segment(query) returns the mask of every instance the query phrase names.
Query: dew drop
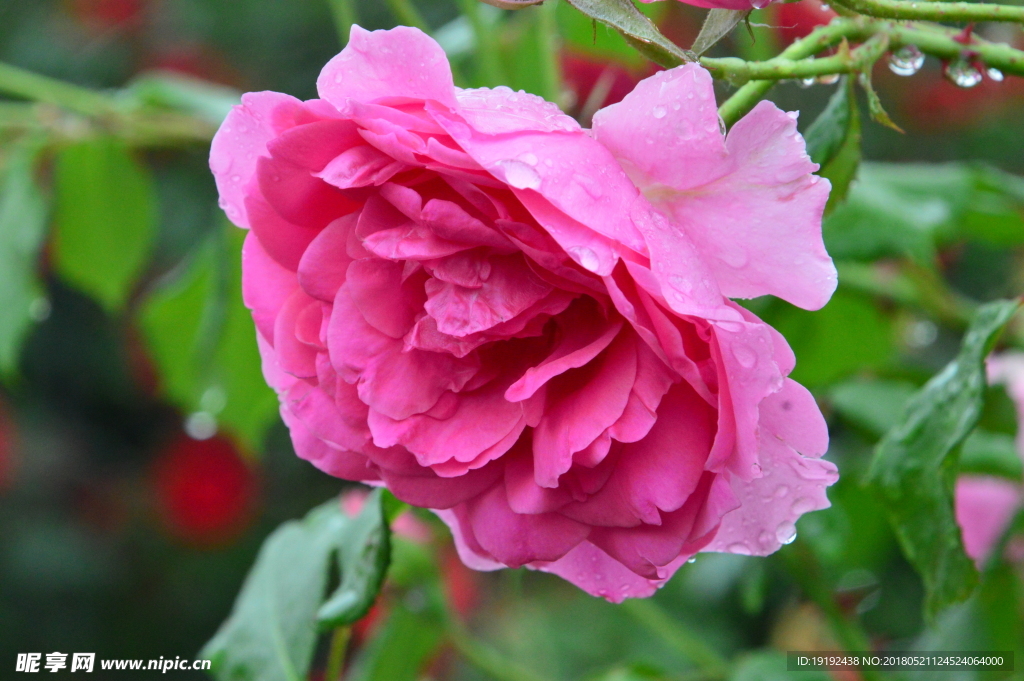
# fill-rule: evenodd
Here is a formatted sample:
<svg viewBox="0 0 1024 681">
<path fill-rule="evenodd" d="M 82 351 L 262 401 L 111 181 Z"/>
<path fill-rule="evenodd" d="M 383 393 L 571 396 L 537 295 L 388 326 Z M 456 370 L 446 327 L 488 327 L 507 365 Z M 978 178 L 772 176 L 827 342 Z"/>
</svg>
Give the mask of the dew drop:
<svg viewBox="0 0 1024 681">
<path fill-rule="evenodd" d="M 892 72 L 900 76 L 911 76 L 918 72 L 923 65 L 925 58 L 924 54 L 914 45 L 907 45 L 892 53 L 889 58 L 889 67 Z"/>
<path fill-rule="evenodd" d="M 748 264 L 749 258 L 747 251 L 742 249 L 736 248 L 738 249 L 730 249 L 723 251 L 720 255 L 721 259 L 729 266 L 735 268 L 742 268 Z"/>
<path fill-rule="evenodd" d="M 798 80 L 798 85 L 803 88 L 808 88 L 816 84 L 817 81 L 815 77 L 809 77 Z"/>
<path fill-rule="evenodd" d="M 568 254 L 585 269 L 592 272 L 596 271 L 600 265 L 599 259 L 595 252 L 589 248 L 584 246 L 575 246 L 567 249 Z"/>
<path fill-rule="evenodd" d="M 777 489 L 775 493 L 775 497 L 781 499 L 789 494 L 789 486 L 783 485 Z"/>
<path fill-rule="evenodd" d="M 695 556 L 691 556 L 686 562 L 689 564 L 693 564 L 696 562 L 696 558 Z"/>
<path fill-rule="evenodd" d="M 672 107 L 674 111 L 679 111 L 681 107 L 681 105 L 678 101 L 673 103 Z"/>
<path fill-rule="evenodd" d="M 738 344 L 733 346 L 732 351 L 734 356 L 741 366 L 749 369 L 754 367 L 758 362 L 757 354 L 753 349 L 746 345 Z"/>
<path fill-rule="evenodd" d="M 782 522 L 776 530 L 776 539 L 783 544 L 791 544 L 795 539 L 797 534 L 795 525 L 790 522 Z"/>
<path fill-rule="evenodd" d="M 518 189 L 531 189 L 535 190 L 539 188 L 541 184 L 541 177 L 534 168 L 520 160 L 510 159 L 497 162 L 505 171 L 505 178 L 509 185 Z"/>
<path fill-rule="evenodd" d="M 30 318 L 37 323 L 42 322 L 50 317 L 52 310 L 52 306 L 48 298 L 40 296 L 33 299 L 28 306 L 28 313 Z"/>
<path fill-rule="evenodd" d="M 538 162 L 538 158 L 535 154 L 528 152 L 519 157 L 522 161 L 531 166 L 536 166 Z"/>
<path fill-rule="evenodd" d="M 998 82 L 1002 82 L 1004 79 L 1004 74 L 999 69 L 993 68 L 987 68 L 986 73 L 991 80 Z"/>
<path fill-rule="evenodd" d="M 944 70 L 945 76 L 952 82 L 959 87 L 964 88 L 970 88 L 979 84 L 983 78 L 982 73 L 974 66 L 964 59 L 961 58 L 947 64 Z"/>
<path fill-rule="evenodd" d="M 818 76 L 817 80 L 819 84 L 828 85 L 832 85 L 838 82 L 840 78 L 840 74 L 825 74 L 827 75 Z"/>
<path fill-rule="evenodd" d="M 231 176 L 231 180 L 232 182 L 237 184 L 241 182 L 241 176 L 236 174 Z"/>
<path fill-rule="evenodd" d="M 655 119 L 661 119 L 665 117 L 667 113 L 665 108 L 661 106 L 657 106 L 652 109 L 652 114 Z"/>
<path fill-rule="evenodd" d="M 792 512 L 797 515 L 802 515 L 812 510 L 815 506 L 814 501 L 808 497 L 800 497 L 795 500 L 791 508 Z"/>
<path fill-rule="evenodd" d="M 761 476 L 763 471 L 762 467 L 757 463 L 753 463 L 750 468 L 751 474 L 755 476 Z"/>
<path fill-rule="evenodd" d="M 751 555 L 751 551 L 746 544 L 739 542 L 730 544 L 727 548 L 727 552 L 740 555 Z"/>
<path fill-rule="evenodd" d="M 758 537 L 759 543 L 764 546 L 770 546 L 774 537 L 766 530 L 760 533 Z"/>
</svg>

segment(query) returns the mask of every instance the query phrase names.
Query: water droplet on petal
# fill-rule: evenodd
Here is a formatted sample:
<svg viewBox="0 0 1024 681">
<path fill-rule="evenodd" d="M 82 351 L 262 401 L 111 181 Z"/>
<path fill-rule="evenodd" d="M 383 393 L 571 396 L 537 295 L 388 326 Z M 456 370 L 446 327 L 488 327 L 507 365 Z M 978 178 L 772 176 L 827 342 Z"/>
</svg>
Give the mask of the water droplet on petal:
<svg viewBox="0 0 1024 681">
<path fill-rule="evenodd" d="M 508 159 L 496 163 L 505 170 L 505 178 L 509 185 L 518 189 L 531 189 L 535 190 L 539 188 L 541 184 L 541 177 L 534 168 L 520 160 Z"/>
<path fill-rule="evenodd" d="M 535 154 L 528 152 L 519 157 L 522 161 L 531 166 L 536 166 L 538 162 L 538 158 Z"/>
<path fill-rule="evenodd" d="M 757 364 L 758 360 L 757 354 L 753 349 L 746 345 L 742 344 L 735 344 L 732 349 L 733 354 L 739 364 L 747 369 L 752 368 Z"/>
<path fill-rule="evenodd" d="M 783 544 L 791 544 L 795 539 L 797 534 L 795 525 L 790 522 L 782 522 L 776 530 L 776 539 Z"/>
<path fill-rule="evenodd" d="M 759 543 L 764 546 L 770 546 L 772 543 L 773 537 L 771 533 L 766 530 L 759 533 L 758 539 Z"/>
<path fill-rule="evenodd" d="M 751 551 L 745 544 L 740 542 L 730 544 L 727 548 L 727 552 L 740 555 L 751 555 Z"/>
<path fill-rule="evenodd" d="M 817 77 L 818 83 L 825 85 L 830 85 L 834 84 L 838 82 L 840 78 L 840 74 L 825 74 Z"/>
<path fill-rule="evenodd" d="M 657 106 L 652 109 L 652 114 L 655 119 L 661 119 L 665 117 L 667 113 L 665 108 L 661 106 Z"/>
<path fill-rule="evenodd" d="M 689 564 L 694 564 L 696 561 L 696 557 L 694 556 L 692 557 L 690 557 L 686 562 Z"/>
<path fill-rule="evenodd" d="M 1004 79 L 1004 74 L 999 69 L 993 68 L 987 68 L 986 73 L 991 80 L 998 82 L 1002 82 Z"/>
<path fill-rule="evenodd" d="M 763 469 L 758 463 L 753 463 L 750 468 L 751 474 L 755 476 L 761 476 Z"/>
<path fill-rule="evenodd" d="M 236 174 L 231 176 L 231 181 L 236 184 L 241 182 L 241 176 Z"/>
<path fill-rule="evenodd" d="M 568 254 L 585 269 L 592 272 L 596 271 L 600 267 L 600 262 L 596 253 L 590 248 L 583 246 L 575 246 L 567 249 Z"/>
<path fill-rule="evenodd" d="M 889 60 L 889 67 L 892 72 L 900 76 L 911 76 L 918 72 L 923 65 L 925 60 L 924 54 L 914 45 L 906 45 L 890 55 Z"/>
<path fill-rule="evenodd" d="M 724 250 L 720 255 L 720 257 L 728 266 L 735 268 L 741 268 L 747 265 L 749 261 L 749 257 L 746 250 L 740 248 Z"/>
<path fill-rule="evenodd" d="M 789 486 L 783 485 L 777 489 L 775 493 L 775 497 L 780 499 L 788 495 L 789 491 Z"/>
<path fill-rule="evenodd" d="M 791 508 L 792 512 L 797 515 L 801 515 L 810 511 L 815 507 L 814 501 L 808 497 L 800 497 L 795 500 Z"/>
<path fill-rule="evenodd" d="M 952 82 L 959 87 L 964 88 L 970 88 L 979 84 L 983 78 L 982 73 L 973 65 L 966 60 L 961 58 L 947 64 L 944 70 L 945 76 Z"/>
</svg>

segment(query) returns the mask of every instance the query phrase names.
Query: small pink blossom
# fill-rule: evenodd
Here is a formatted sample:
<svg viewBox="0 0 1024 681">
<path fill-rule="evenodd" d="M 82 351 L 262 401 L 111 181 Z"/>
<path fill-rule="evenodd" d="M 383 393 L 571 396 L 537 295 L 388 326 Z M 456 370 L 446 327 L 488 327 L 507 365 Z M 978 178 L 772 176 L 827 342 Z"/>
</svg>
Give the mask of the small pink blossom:
<svg viewBox="0 0 1024 681">
<path fill-rule="evenodd" d="M 960 529 L 966 553 L 981 567 L 991 554 L 997 542 L 1006 530 L 1014 515 L 1024 502 L 1024 490 L 1019 483 L 994 476 L 965 474 L 958 478 L 955 490 L 955 516 Z M 987 364 L 988 379 L 991 383 L 1004 385 L 1007 393 L 1015 404 L 1018 416 L 1017 451 L 1024 460 L 1024 428 L 1019 427 L 1024 421 L 1024 354 L 1011 352 L 989 357 Z M 1018 545 L 1016 553 L 1022 553 Z"/>
<path fill-rule="evenodd" d="M 793 116 L 764 101 L 723 136 L 708 72 L 693 64 L 657 74 L 596 116 L 590 132 L 539 97 L 506 89 L 455 89 L 445 54 L 433 40 L 413 28 L 368 32 L 354 26 L 348 47 L 326 65 L 318 81 L 319 98 L 305 102 L 274 92 L 249 93 L 227 119 L 212 144 L 211 163 L 225 211 L 235 224 L 250 229 L 243 253 L 243 295 L 253 314 L 267 381 L 278 391 L 297 454 L 333 476 L 386 486 L 401 500 L 434 510 L 452 529 L 462 561 L 478 570 L 522 565 L 554 573 L 609 601 L 649 595 L 698 550 L 766 555 L 792 539 L 800 515 L 829 506 L 824 489 L 836 480 L 836 466 L 820 459 L 829 441 L 824 421 L 809 391 L 787 378 L 796 360 L 782 336 L 729 298 L 774 294 L 809 310 L 825 305 L 836 285 L 836 272 L 822 244 L 820 222 L 830 185 L 815 176 Z"/>
</svg>

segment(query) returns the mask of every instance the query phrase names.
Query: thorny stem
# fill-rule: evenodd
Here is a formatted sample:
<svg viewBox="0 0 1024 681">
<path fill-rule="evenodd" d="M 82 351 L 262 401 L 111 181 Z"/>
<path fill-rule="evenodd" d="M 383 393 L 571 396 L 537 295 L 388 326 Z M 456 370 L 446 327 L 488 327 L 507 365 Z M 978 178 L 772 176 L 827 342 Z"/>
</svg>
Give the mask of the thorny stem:
<svg viewBox="0 0 1024 681">
<path fill-rule="evenodd" d="M 1000 21 L 1024 23 L 1024 6 L 1014 6 L 994 4 L 963 2 L 940 2 L 905 0 L 835 0 L 835 3 L 861 14 L 884 19 L 965 22 Z"/>
<path fill-rule="evenodd" d="M 777 57 L 763 62 L 747 62 L 732 58 L 718 59 L 704 58 L 700 60 L 714 75 L 738 82 L 749 80 L 720 107 L 719 112 L 727 125 L 732 125 L 758 102 L 778 80 L 861 71 L 886 50 L 895 50 L 906 45 L 914 45 L 924 53 L 948 61 L 965 55 L 1008 74 L 1024 76 L 1024 52 L 1004 44 L 994 43 L 972 36 L 965 44 L 959 30 L 944 27 L 902 23 L 886 20 L 858 17 L 834 19 L 829 25 L 817 29 L 804 38 L 793 43 Z M 858 48 L 819 59 L 808 59 L 818 53 L 839 43 L 844 39 L 855 42 L 868 41 Z M 887 48 L 877 51 L 863 51 L 872 38 L 887 37 Z"/>
</svg>

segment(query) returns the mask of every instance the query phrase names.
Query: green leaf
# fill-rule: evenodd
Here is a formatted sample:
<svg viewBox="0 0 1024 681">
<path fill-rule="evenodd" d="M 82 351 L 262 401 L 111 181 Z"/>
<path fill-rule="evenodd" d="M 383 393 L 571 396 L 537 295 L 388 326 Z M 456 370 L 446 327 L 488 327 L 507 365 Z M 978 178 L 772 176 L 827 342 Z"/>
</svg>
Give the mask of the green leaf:
<svg viewBox="0 0 1024 681">
<path fill-rule="evenodd" d="M 958 468 L 958 447 L 974 427 L 981 413 L 985 384 L 984 360 L 1000 332 L 1018 308 L 1018 301 L 998 301 L 980 307 L 966 334 L 958 357 L 927 383 L 909 403 L 902 419 L 879 444 L 867 478 L 882 498 L 904 553 L 921 575 L 926 589 L 925 614 L 931 620 L 946 606 L 966 599 L 972 592 L 977 576 L 973 563 L 964 552 L 953 510 L 953 486 Z"/>
<path fill-rule="evenodd" d="M 750 10 L 710 9 L 706 16 L 700 31 L 693 44 L 691 50 L 695 55 L 700 56 L 727 35 L 750 14 Z"/>
<path fill-rule="evenodd" d="M 629 43 L 650 59 L 663 66 L 670 68 L 693 60 L 693 55 L 685 52 L 661 33 L 650 19 L 638 10 L 631 0 L 565 0 L 571 5 L 586 15 L 618 30 Z"/>
<path fill-rule="evenodd" d="M 0 186 L 0 376 L 6 376 L 14 369 L 24 335 L 32 319 L 32 306 L 43 294 L 36 270 L 39 250 L 45 234 L 48 203 L 34 179 L 35 165 L 41 146 L 37 140 L 26 140 L 10 148 Z"/>
<path fill-rule="evenodd" d="M 833 406 L 843 417 L 867 430 L 877 436 L 883 435 L 898 423 L 907 404 L 917 391 L 918 387 L 908 382 L 875 380 L 870 381 L 854 380 L 837 385 L 829 391 L 829 397 Z"/>
<path fill-rule="evenodd" d="M 186 413 L 205 413 L 237 437 L 251 451 L 257 450 L 267 427 L 277 416 L 278 400 L 263 378 L 253 322 L 241 299 L 241 247 L 245 232 L 224 224 L 195 254 L 179 277 L 158 287 L 143 302 L 139 317 L 145 341 L 158 370 L 162 395 Z"/>
<path fill-rule="evenodd" d="M 123 307 L 150 251 L 156 216 L 156 199 L 150 176 L 144 167 L 137 163 L 123 143 L 113 138 L 98 138 L 65 148 L 58 156 L 56 167 L 56 231 L 54 241 L 54 261 L 57 272 L 67 282 L 95 298 L 109 311 L 116 311 Z"/>
<path fill-rule="evenodd" d="M 904 132 L 899 126 L 894 123 L 889 115 L 885 110 L 872 84 L 870 72 L 866 71 L 860 74 L 859 81 L 866 95 L 868 104 L 869 112 L 873 120 L 900 133 Z"/>
<path fill-rule="evenodd" d="M 858 371 L 881 368 L 889 363 L 893 353 L 893 333 L 891 321 L 866 297 L 840 289 L 823 309 L 816 312 L 808 312 L 786 304 L 780 304 L 781 312 L 769 317 L 769 321 L 784 335 L 793 348 L 798 360 L 792 378 L 810 387 L 826 385 Z"/>
<path fill-rule="evenodd" d="M 825 214 L 828 214 L 845 199 L 852 181 L 856 175 L 861 159 L 861 123 L 852 80 L 845 76 L 824 110 L 805 133 L 808 153 L 821 167 L 818 174 L 831 182 L 832 188 Z"/>
<path fill-rule="evenodd" d="M 273 532 L 264 543 L 228 618 L 198 656 L 211 660 L 213 676 L 220 681 L 305 681 L 318 636 L 315 617 L 327 585 L 329 561 L 343 535 L 348 522 L 335 499 L 316 508 L 301 521 L 289 521 Z"/>
<path fill-rule="evenodd" d="M 367 499 L 358 517 L 350 521 L 344 542 L 339 546 L 339 560 L 341 572 L 341 582 L 337 589 L 318 611 L 317 620 L 321 629 L 325 630 L 340 626 L 349 625 L 360 619 L 369 611 L 383 583 L 390 559 L 390 535 L 382 499 L 383 491 L 377 488 Z"/>
<path fill-rule="evenodd" d="M 314 509 L 301 521 L 290 521 L 275 530 L 264 543 L 235 603 L 232 614 L 199 655 L 212 661 L 214 676 L 221 681 L 304 681 L 311 662 L 320 628 L 350 624 L 364 615 L 377 597 L 388 567 L 390 531 L 383 511 L 382 490 L 376 490 L 367 499 L 359 516 L 353 519 L 343 513 L 336 498 Z M 341 575 L 341 585 L 325 605 L 324 594 L 336 555 Z M 321 617 L 326 610 L 330 620 Z"/>
<path fill-rule="evenodd" d="M 959 472 L 1000 476 L 1019 481 L 1022 477 L 1022 463 L 1019 456 L 1014 438 L 1006 433 L 994 433 L 977 427 L 965 440 L 960 451 Z"/>
</svg>

